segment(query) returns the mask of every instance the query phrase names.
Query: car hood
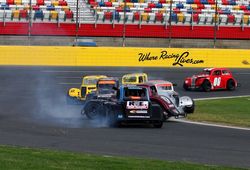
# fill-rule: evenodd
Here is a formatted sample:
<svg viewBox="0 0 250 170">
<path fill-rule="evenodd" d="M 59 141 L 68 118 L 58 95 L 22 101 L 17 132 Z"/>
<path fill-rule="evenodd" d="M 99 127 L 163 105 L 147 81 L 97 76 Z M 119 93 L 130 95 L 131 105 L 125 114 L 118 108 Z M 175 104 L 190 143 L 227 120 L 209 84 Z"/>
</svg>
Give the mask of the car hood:
<svg viewBox="0 0 250 170">
<path fill-rule="evenodd" d="M 191 77 L 189 78 L 204 78 L 209 77 L 209 75 L 203 74 L 198 74 L 194 75 Z"/>
</svg>

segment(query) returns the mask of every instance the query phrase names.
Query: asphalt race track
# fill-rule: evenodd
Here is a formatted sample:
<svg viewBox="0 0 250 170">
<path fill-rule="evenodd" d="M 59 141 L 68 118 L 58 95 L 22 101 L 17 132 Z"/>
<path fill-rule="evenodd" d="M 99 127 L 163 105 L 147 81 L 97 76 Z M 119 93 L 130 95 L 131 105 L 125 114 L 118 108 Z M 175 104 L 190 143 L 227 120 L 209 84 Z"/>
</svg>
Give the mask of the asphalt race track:
<svg viewBox="0 0 250 170">
<path fill-rule="evenodd" d="M 99 122 L 90 121 L 80 115 L 81 105 L 67 105 L 65 96 L 68 88 L 80 86 L 81 76 L 95 74 L 105 74 L 109 76 L 121 77 L 123 74 L 135 72 L 144 72 L 148 73 L 150 79 L 162 79 L 169 80 L 178 84 L 176 90 L 182 95 L 186 95 L 196 98 L 231 96 L 250 95 L 250 69 L 231 69 L 237 80 L 241 83 L 241 87 L 234 91 L 202 92 L 185 92 L 182 88 L 182 84 L 185 77 L 201 71 L 201 69 L 197 69 L 177 68 L 173 69 L 167 68 L 112 68 L 98 67 L 100 68 L 86 67 L 20 67 L 0 66 L 0 144 L 45 148 L 90 153 L 95 153 L 105 155 L 116 155 L 142 157 L 165 160 L 184 161 L 199 163 L 223 165 L 250 168 L 250 131 L 197 125 L 174 122 L 166 122 L 161 130 L 145 126 L 131 126 L 120 128 L 109 128 Z"/>
</svg>

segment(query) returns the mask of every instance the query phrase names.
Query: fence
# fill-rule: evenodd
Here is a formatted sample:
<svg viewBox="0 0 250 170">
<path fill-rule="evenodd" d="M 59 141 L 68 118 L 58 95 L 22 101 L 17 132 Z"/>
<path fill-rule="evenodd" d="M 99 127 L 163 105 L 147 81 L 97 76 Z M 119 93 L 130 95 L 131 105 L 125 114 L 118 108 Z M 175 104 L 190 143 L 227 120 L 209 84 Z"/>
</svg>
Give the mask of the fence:
<svg viewBox="0 0 250 170">
<path fill-rule="evenodd" d="M 206 0 L 136 0 L 113 1 L 99 0 L 95 1 L 69 0 L 65 4 L 60 1 L 55 5 L 55 1 L 45 1 L 38 6 L 38 1 L 29 0 L 25 4 L 1 5 L 0 16 L 0 28 L 1 34 L 8 35 L 26 35 L 30 36 L 37 35 L 59 35 L 75 37 L 75 40 L 82 36 L 101 37 L 115 37 L 122 40 L 121 46 L 127 46 L 127 41 L 132 37 L 142 37 L 145 39 L 138 39 L 138 41 L 148 41 L 144 38 L 148 38 L 150 42 L 155 38 L 164 39 L 165 46 L 172 47 L 174 39 L 205 39 L 209 40 L 213 47 L 216 47 L 217 42 L 222 39 L 230 39 L 235 40 L 242 39 L 246 40 L 250 39 L 250 29 L 249 24 L 250 6 L 248 1 Z"/>
</svg>

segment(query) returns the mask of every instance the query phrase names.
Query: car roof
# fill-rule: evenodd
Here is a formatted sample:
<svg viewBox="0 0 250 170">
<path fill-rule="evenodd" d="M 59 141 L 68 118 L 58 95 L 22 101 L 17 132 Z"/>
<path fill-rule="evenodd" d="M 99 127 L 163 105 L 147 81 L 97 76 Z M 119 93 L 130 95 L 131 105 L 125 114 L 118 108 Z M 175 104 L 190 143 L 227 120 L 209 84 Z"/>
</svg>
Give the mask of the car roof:
<svg viewBox="0 0 250 170">
<path fill-rule="evenodd" d="M 88 76 L 84 76 L 83 79 L 94 79 L 107 78 L 107 76 L 105 75 L 90 75 Z"/>
<path fill-rule="evenodd" d="M 123 77 L 134 76 L 147 76 L 147 74 L 145 73 L 129 73 L 131 74 L 127 74 L 123 75 Z"/>
<path fill-rule="evenodd" d="M 149 85 L 150 86 L 155 85 L 168 84 L 172 85 L 172 82 L 164 80 L 152 80 L 148 81 L 144 83 L 140 84 L 143 85 Z"/>
<path fill-rule="evenodd" d="M 137 85 L 121 85 L 120 88 L 126 88 L 127 87 L 129 89 L 142 89 L 146 87 L 142 87 Z"/>
<path fill-rule="evenodd" d="M 230 70 L 226 68 L 204 68 L 203 70 L 207 71 L 218 70 Z"/>
<path fill-rule="evenodd" d="M 103 81 L 101 80 L 110 81 L 118 81 L 119 79 L 115 77 L 103 77 L 105 78 L 101 78 L 97 81 Z"/>
</svg>

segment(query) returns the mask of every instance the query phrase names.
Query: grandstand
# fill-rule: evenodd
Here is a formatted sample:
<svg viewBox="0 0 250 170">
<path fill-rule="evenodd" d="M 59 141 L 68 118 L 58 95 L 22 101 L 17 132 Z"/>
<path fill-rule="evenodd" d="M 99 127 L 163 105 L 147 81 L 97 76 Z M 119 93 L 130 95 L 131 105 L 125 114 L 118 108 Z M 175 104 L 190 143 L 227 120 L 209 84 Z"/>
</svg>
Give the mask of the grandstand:
<svg viewBox="0 0 250 170">
<path fill-rule="evenodd" d="M 250 39 L 250 0 L 86 0 L 0 0 L 0 34 L 5 35 L 25 35 L 29 34 L 36 35 L 63 35 L 72 36 L 76 35 L 83 36 L 106 36 L 119 37 L 124 34 L 124 24 L 126 24 L 126 36 L 131 37 L 159 37 L 165 38 L 170 36 L 174 38 L 214 38 L 216 31 L 216 37 L 223 39 Z"/>
</svg>

